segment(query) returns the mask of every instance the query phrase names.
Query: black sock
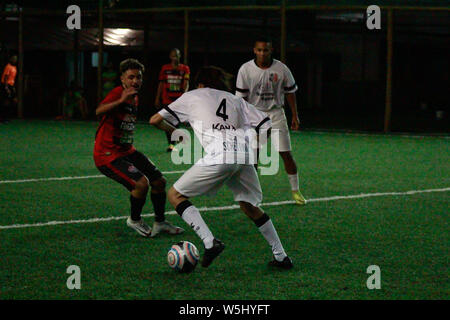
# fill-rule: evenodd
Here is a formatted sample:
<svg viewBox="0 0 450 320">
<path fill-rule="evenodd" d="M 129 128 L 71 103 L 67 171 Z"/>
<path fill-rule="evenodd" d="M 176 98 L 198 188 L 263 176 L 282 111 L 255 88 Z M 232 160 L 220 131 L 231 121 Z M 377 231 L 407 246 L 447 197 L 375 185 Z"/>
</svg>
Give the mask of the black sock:
<svg viewBox="0 0 450 320">
<path fill-rule="evenodd" d="M 139 221 L 141 218 L 141 213 L 146 200 L 145 198 L 142 199 L 136 198 L 131 195 L 130 194 L 131 212 L 131 219 L 134 221 Z"/>
<path fill-rule="evenodd" d="M 165 210 L 166 196 L 166 192 L 161 192 L 163 193 L 151 193 L 151 200 L 154 208 L 155 216 L 155 221 L 157 222 L 161 222 L 165 221 Z"/>
<path fill-rule="evenodd" d="M 167 138 L 168 143 L 169 145 L 172 144 L 171 138 L 171 134 L 170 133 L 166 131 L 165 133 Z"/>
<path fill-rule="evenodd" d="M 180 203 L 179 203 L 175 209 L 178 214 L 179 214 L 181 218 L 184 212 L 188 207 L 192 206 L 192 204 L 189 200 L 185 200 Z"/>
<path fill-rule="evenodd" d="M 263 213 L 263 215 L 259 218 L 253 221 L 258 228 L 265 224 L 269 219 L 270 221 L 270 217 L 265 213 Z"/>
</svg>

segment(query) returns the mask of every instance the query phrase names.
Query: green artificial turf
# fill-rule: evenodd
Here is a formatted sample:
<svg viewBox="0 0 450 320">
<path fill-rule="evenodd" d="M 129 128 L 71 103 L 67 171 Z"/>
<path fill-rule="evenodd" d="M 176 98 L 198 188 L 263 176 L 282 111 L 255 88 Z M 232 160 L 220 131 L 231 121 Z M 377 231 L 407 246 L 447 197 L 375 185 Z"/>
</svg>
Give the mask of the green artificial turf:
<svg viewBox="0 0 450 320">
<path fill-rule="evenodd" d="M 201 213 L 216 237 L 226 243 L 226 249 L 208 269 L 198 266 L 192 274 L 178 274 L 167 266 L 166 254 L 171 245 L 180 240 L 192 241 L 203 254 L 202 242 L 177 214 L 167 215 L 167 220 L 186 229 L 186 233 L 178 236 L 161 235 L 153 239 L 144 239 L 126 226 L 125 219 L 94 222 L 34 226 L 38 223 L 127 216 L 129 212 L 128 194 L 124 187 L 107 178 L 96 178 L 0 183 L 0 226 L 34 224 L 26 228 L 0 229 L 0 299 L 312 299 L 449 299 L 448 263 L 449 253 L 449 191 L 411 194 L 368 196 L 333 200 L 328 197 L 445 188 L 450 187 L 450 140 L 446 138 L 307 132 L 291 133 L 294 156 L 300 173 L 301 190 L 306 198 L 312 200 L 304 207 L 275 203 L 292 199 L 288 181 L 281 162 L 279 173 L 273 176 L 260 176 L 266 206 L 262 207 L 272 219 L 286 251 L 296 266 L 290 271 L 270 270 L 266 264 L 272 258 L 270 248 L 253 223 L 236 209 L 206 211 Z M 80 177 L 100 174 L 94 165 L 92 155 L 94 138 L 97 122 L 36 121 L 15 121 L 0 127 L 0 181 L 60 177 Z M 164 133 L 141 122 L 136 128 L 135 147 L 146 155 L 164 172 L 186 170 L 190 165 L 173 165 L 167 152 Z M 215 198 L 199 197 L 191 200 L 198 207 L 221 207 L 235 204 L 231 193 L 225 186 Z M 65 272 L 69 265 L 78 265 L 81 270 L 81 290 L 69 290 L 65 284 L 70 275 Z M 381 290 L 369 290 L 366 285 L 369 265 L 378 265 L 381 270 Z M 169 188 L 182 173 L 165 174 Z M 143 210 L 146 214 L 154 212 L 149 199 Z M 146 222 L 153 223 L 153 216 L 147 217 Z M 167 211 L 174 211 L 167 202 Z"/>
</svg>

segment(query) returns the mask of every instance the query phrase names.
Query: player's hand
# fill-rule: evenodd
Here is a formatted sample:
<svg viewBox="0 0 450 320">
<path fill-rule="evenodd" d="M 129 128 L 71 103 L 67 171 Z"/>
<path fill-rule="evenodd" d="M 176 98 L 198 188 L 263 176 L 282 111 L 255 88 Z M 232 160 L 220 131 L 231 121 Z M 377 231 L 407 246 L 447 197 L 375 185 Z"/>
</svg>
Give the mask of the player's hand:
<svg viewBox="0 0 450 320">
<path fill-rule="evenodd" d="M 132 97 L 138 93 L 138 92 L 134 87 L 131 87 L 124 89 L 121 96 L 120 100 L 122 103 L 128 100 Z"/>
<path fill-rule="evenodd" d="M 300 122 L 298 117 L 293 117 L 292 120 L 291 129 L 295 131 L 299 130 L 300 126 Z"/>
</svg>

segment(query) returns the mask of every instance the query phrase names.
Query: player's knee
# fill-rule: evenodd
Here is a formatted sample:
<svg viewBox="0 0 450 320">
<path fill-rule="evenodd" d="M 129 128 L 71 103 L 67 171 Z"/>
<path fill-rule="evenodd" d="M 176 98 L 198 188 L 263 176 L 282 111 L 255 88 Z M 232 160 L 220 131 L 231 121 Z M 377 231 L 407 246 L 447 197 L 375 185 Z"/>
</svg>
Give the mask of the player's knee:
<svg viewBox="0 0 450 320">
<path fill-rule="evenodd" d="M 249 203 L 247 202 L 241 201 L 239 202 L 241 210 L 251 219 L 254 220 L 260 219 L 259 218 L 263 215 L 263 211 L 257 207 L 256 207 Z"/>
<path fill-rule="evenodd" d="M 174 205 L 175 199 L 177 198 L 177 194 L 178 192 L 174 189 L 173 185 L 168 191 L 167 196 L 168 199 L 171 204 Z"/>
<path fill-rule="evenodd" d="M 152 190 L 153 190 L 160 193 L 160 192 L 164 192 L 166 187 L 166 181 L 164 177 L 162 177 L 158 179 L 151 182 L 151 184 Z"/>
<path fill-rule="evenodd" d="M 280 152 L 280 156 L 285 160 L 293 160 L 292 155 L 290 151 L 285 151 L 287 152 Z"/>
<path fill-rule="evenodd" d="M 143 177 L 137 181 L 135 187 L 135 188 L 139 193 L 144 194 L 148 192 L 149 187 L 149 183 L 146 177 Z"/>
<path fill-rule="evenodd" d="M 167 197 L 172 206 L 176 207 L 179 203 L 187 199 L 182 195 L 172 186 L 172 187 L 168 190 Z"/>
</svg>

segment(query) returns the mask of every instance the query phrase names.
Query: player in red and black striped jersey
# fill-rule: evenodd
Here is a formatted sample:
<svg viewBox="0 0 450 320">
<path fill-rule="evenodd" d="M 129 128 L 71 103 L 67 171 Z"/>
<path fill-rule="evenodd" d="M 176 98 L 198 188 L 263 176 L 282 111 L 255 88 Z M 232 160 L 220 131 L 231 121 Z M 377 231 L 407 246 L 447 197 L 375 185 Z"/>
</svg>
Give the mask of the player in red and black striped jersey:
<svg viewBox="0 0 450 320">
<path fill-rule="evenodd" d="M 127 225 L 135 230 L 144 237 L 155 236 L 162 231 L 172 234 L 181 234 L 183 229 L 172 225 L 165 220 L 166 182 L 162 174 L 148 158 L 133 147 L 133 135 L 135 127 L 138 104 L 138 92 L 142 85 L 142 79 L 144 67 L 140 62 L 134 59 L 128 59 L 121 62 L 120 69 L 122 85 L 115 88 L 109 93 L 96 109 L 96 115 L 102 118 L 96 134 L 94 152 L 94 162 L 101 173 L 125 186 L 130 192 L 131 216 L 127 220 Z M 155 222 L 152 229 L 141 219 L 141 213 L 146 200 L 149 187 L 151 185 L 151 199 L 155 213 Z"/>
<path fill-rule="evenodd" d="M 169 54 L 170 64 L 163 65 L 160 71 L 158 79 L 159 81 L 158 87 L 155 99 L 155 107 L 159 110 L 167 106 L 179 98 L 184 93 L 188 91 L 189 86 L 190 70 L 189 66 L 180 63 L 181 53 L 179 49 L 173 48 Z M 174 149 L 175 142 L 171 140 L 170 135 L 166 132 L 167 141 L 169 145 L 166 151 L 170 152 Z"/>
</svg>

